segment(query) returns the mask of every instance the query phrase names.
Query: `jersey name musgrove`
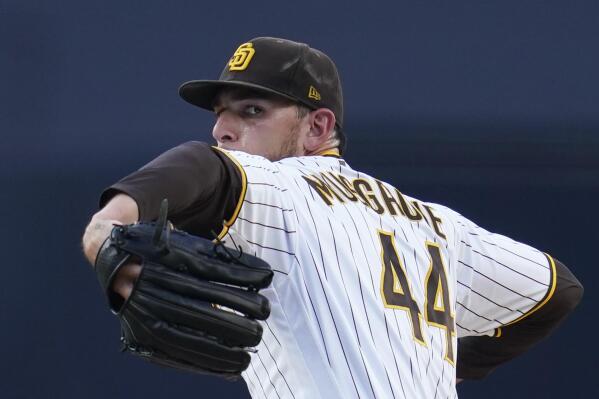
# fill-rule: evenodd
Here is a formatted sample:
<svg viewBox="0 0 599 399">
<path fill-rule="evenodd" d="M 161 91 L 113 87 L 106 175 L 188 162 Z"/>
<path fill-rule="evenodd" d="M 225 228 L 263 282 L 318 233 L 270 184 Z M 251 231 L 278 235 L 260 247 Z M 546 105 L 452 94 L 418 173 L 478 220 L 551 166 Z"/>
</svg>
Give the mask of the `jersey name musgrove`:
<svg viewBox="0 0 599 399">
<path fill-rule="evenodd" d="M 407 201 L 400 191 L 392 186 L 393 192 L 380 180 L 373 179 L 357 178 L 350 180 L 343 175 L 332 172 L 321 172 L 321 173 L 301 176 L 328 206 L 332 206 L 335 201 L 342 203 L 359 201 L 379 214 L 388 214 L 394 216 L 401 215 L 414 222 L 425 220 L 434 230 L 439 237 L 447 239 L 442 230 L 442 220 L 434 213 L 432 208 L 415 200 Z"/>
</svg>

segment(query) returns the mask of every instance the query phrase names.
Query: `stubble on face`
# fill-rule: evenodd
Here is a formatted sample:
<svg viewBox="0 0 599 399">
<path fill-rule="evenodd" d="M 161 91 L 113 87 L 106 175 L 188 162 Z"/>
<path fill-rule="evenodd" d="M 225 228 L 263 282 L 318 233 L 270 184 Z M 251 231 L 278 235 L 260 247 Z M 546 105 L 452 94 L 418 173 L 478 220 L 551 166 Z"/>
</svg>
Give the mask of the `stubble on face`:
<svg viewBox="0 0 599 399">
<path fill-rule="evenodd" d="M 280 144 L 279 148 L 273 150 L 267 157 L 269 160 L 274 162 L 282 159 L 290 157 L 294 157 L 303 155 L 298 147 L 300 126 L 300 122 L 299 118 L 289 129 L 289 131 L 285 133 L 286 137 Z"/>
</svg>

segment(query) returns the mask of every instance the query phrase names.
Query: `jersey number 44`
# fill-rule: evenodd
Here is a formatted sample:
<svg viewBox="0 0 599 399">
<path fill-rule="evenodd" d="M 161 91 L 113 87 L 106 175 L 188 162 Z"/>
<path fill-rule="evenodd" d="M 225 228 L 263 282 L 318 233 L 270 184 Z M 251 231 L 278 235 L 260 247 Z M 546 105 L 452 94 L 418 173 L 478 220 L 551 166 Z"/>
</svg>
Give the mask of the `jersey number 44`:
<svg viewBox="0 0 599 399">
<path fill-rule="evenodd" d="M 411 323 L 414 340 L 421 344 L 426 346 L 420 321 L 424 318 L 427 324 L 445 330 L 446 336 L 446 347 L 444 359 L 455 366 L 455 352 L 453 348 L 452 339 L 456 334 L 455 315 L 451 310 L 447 275 L 438 244 L 426 241 L 426 248 L 430 257 L 431 261 L 424 283 L 425 302 L 424 307 L 424 317 L 412 293 L 405 268 L 401 261 L 395 243 L 394 234 L 379 230 L 379 235 L 382 251 L 382 274 L 381 293 L 385 307 L 403 310 L 407 312 Z"/>
</svg>

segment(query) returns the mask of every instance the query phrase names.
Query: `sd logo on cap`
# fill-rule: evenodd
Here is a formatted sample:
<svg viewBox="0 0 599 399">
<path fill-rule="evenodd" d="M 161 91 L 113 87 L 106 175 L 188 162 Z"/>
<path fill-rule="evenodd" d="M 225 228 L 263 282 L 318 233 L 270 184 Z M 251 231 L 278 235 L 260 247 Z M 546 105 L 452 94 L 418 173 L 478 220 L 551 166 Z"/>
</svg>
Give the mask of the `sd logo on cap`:
<svg viewBox="0 0 599 399">
<path fill-rule="evenodd" d="M 242 71 L 246 69 L 255 53 L 252 43 L 244 43 L 238 47 L 228 64 L 229 68 L 229 71 Z"/>
</svg>

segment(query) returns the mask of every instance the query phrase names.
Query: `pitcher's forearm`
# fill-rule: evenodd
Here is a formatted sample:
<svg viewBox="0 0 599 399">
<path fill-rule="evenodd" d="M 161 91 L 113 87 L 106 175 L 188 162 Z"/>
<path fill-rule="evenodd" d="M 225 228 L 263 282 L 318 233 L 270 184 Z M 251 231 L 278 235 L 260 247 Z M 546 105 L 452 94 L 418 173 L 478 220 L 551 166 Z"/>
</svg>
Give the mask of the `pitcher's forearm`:
<svg viewBox="0 0 599 399">
<path fill-rule="evenodd" d="M 93 216 L 83 235 L 82 244 L 84 254 L 90 263 L 94 264 L 98 252 L 103 243 L 109 235 L 112 229 L 115 224 L 128 224 L 136 222 L 139 216 L 139 212 L 136 202 L 128 195 L 121 193 L 116 195 L 99 211 Z"/>
<path fill-rule="evenodd" d="M 92 265 L 94 264 L 98 251 L 108 236 L 109 236 L 114 224 L 120 224 L 120 222 L 116 220 L 108 220 L 99 218 L 94 216 L 86 229 L 82 239 L 82 244 L 84 255 Z"/>
</svg>

